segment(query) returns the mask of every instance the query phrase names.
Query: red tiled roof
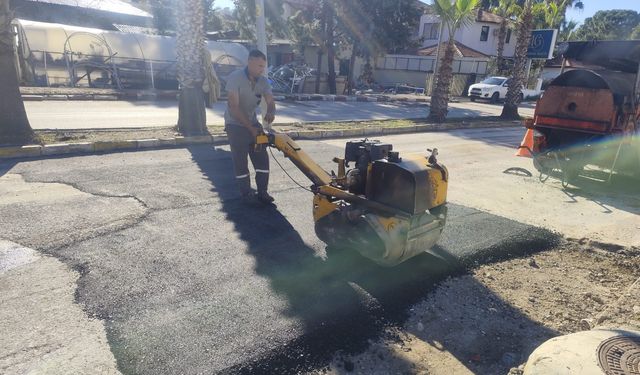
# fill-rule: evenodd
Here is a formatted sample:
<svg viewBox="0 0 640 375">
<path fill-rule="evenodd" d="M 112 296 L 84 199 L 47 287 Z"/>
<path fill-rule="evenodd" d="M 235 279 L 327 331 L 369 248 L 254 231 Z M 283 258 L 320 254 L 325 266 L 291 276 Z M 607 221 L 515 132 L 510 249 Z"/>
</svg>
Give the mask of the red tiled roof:
<svg viewBox="0 0 640 375">
<path fill-rule="evenodd" d="M 504 18 L 495 14 L 479 9 L 477 14 L 476 21 L 479 22 L 491 23 L 500 24 L 504 19 Z"/>
<path fill-rule="evenodd" d="M 454 42 L 455 50 L 455 56 L 458 57 L 483 58 L 488 58 L 489 56 L 483 53 L 468 47 L 463 44 L 458 42 Z M 420 49 L 417 51 L 417 55 L 424 56 L 436 56 L 437 52 L 437 44 L 432 46 L 431 46 Z M 443 42 L 441 45 L 441 56 L 442 56 L 446 47 L 447 43 Z"/>
</svg>

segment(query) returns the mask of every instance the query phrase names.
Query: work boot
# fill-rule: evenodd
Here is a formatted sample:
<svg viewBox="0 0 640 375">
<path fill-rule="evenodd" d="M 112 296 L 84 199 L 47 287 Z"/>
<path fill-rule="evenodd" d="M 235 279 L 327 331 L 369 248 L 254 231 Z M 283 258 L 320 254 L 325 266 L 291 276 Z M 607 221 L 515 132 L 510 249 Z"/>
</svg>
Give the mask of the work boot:
<svg viewBox="0 0 640 375">
<path fill-rule="evenodd" d="M 263 192 L 258 192 L 257 196 L 256 194 L 257 200 L 266 205 L 272 204 L 274 202 L 274 198 L 267 193 L 266 191 L 261 191 Z"/>
<path fill-rule="evenodd" d="M 255 206 L 262 202 L 258 200 L 258 198 L 255 192 L 251 191 L 246 193 L 241 194 L 241 201 L 246 205 L 251 206 Z"/>
</svg>

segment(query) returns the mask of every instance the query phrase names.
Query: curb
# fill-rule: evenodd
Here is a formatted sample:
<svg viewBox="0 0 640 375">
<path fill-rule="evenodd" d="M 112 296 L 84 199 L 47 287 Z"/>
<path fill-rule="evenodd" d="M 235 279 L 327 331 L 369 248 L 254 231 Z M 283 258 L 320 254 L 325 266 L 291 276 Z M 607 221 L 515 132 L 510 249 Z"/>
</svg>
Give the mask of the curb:
<svg viewBox="0 0 640 375">
<path fill-rule="evenodd" d="M 132 101 L 177 100 L 178 93 L 172 92 L 139 92 L 137 93 L 126 92 L 114 94 L 87 94 L 83 93 L 71 94 L 22 94 L 23 101 L 117 101 L 121 100 Z M 425 97 L 420 97 L 412 98 L 402 97 L 398 98 L 384 95 L 378 96 L 354 95 L 333 95 L 325 94 L 321 95 L 317 94 L 278 94 L 273 97 L 278 101 L 319 101 L 342 102 L 398 102 L 421 103 L 428 103 L 431 101 Z"/>
<path fill-rule="evenodd" d="M 120 94 L 26 94 L 22 95 L 23 101 L 122 101 L 144 101 L 167 100 L 177 100 L 177 94 L 173 93 L 124 93 Z"/>
<path fill-rule="evenodd" d="M 152 91 L 130 91 L 103 93 L 70 92 L 48 93 L 47 92 L 25 93 L 21 94 L 23 101 L 85 101 L 89 100 L 94 101 L 114 101 L 123 100 L 127 101 L 168 100 L 178 100 L 178 91 L 160 91 L 156 92 Z"/>
<path fill-rule="evenodd" d="M 31 145 L 0 147 L 0 161 L 11 159 L 26 159 L 66 155 L 95 154 L 168 148 L 181 148 L 192 145 L 224 145 L 229 143 L 226 134 L 215 135 L 184 137 L 180 136 L 172 138 L 117 141 L 103 141 L 83 143 L 66 143 L 42 145 Z M 289 131 L 285 132 L 293 139 L 302 140 L 314 140 L 344 138 L 371 137 L 397 134 L 418 133 L 464 129 L 498 128 L 517 127 L 521 125 L 520 121 L 489 121 L 485 122 L 438 124 L 425 124 L 390 128 L 380 127 L 360 128 L 337 130 L 317 130 Z"/>
<path fill-rule="evenodd" d="M 413 98 L 401 97 L 398 98 L 385 95 L 377 96 L 355 95 L 347 96 L 349 95 L 329 95 L 307 94 L 286 94 L 277 97 L 277 100 L 302 101 L 322 101 L 345 102 L 397 102 L 420 103 L 430 103 L 429 99 L 425 97 L 417 97 Z"/>
</svg>

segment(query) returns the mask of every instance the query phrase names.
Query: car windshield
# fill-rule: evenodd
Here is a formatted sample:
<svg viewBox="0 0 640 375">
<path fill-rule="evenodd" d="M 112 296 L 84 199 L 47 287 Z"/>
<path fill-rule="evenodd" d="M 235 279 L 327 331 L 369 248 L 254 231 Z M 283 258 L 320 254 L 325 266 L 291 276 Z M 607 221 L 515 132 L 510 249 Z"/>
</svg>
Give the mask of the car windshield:
<svg viewBox="0 0 640 375">
<path fill-rule="evenodd" d="M 501 85 L 505 80 L 506 79 L 494 77 L 490 77 L 482 81 L 481 83 L 485 84 L 494 85 Z"/>
</svg>

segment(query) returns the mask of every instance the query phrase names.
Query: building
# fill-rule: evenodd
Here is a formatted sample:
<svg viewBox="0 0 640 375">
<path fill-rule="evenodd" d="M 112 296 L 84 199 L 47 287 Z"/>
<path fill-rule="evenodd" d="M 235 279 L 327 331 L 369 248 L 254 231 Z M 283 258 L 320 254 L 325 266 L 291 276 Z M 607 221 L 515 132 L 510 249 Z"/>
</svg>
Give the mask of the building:
<svg viewBox="0 0 640 375">
<path fill-rule="evenodd" d="M 374 74 L 375 80 L 384 86 L 399 84 L 426 88 L 428 93 L 435 69 L 437 71 L 436 57 L 438 53 L 438 42 L 441 41 L 440 58 L 443 56 L 445 47 L 449 37 L 448 28 L 442 26 L 439 17 L 433 13 L 430 7 L 426 7 L 420 18 L 418 29 L 414 36 L 422 46 L 416 50 L 401 54 L 386 55 L 377 59 Z M 497 55 L 499 27 L 504 18 L 478 9 L 473 23 L 458 30 L 454 36 L 455 44 L 455 51 L 453 68 L 454 76 L 452 87 L 452 95 L 464 95 L 468 86 L 483 78 L 488 73 L 491 60 Z M 514 32 L 508 29 L 505 43 L 504 56 L 508 58 L 514 56 L 516 39 Z"/>
<path fill-rule="evenodd" d="M 126 2 L 117 0 L 11 0 L 11 5 L 15 12 L 15 18 L 40 22 L 61 24 L 105 30 L 120 31 L 124 28 L 128 30 L 153 27 L 153 15 L 138 8 Z"/>
<path fill-rule="evenodd" d="M 486 11 L 478 10 L 474 22 L 467 26 L 460 28 L 454 36 L 456 42 L 468 48 L 488 56 L 496 56 L 498 47 L 498 37 L 500 25 L 504 19 L 501 17 Z M 441 23 L 438 16 L 429 11 L 421 16 L 418 33 L 419 38 L 422 38 L 422 48 L 437 46 L 438 40 L 447 41 L 449 37 L 449 33 L 446 25 L 442 29 L 443 34 L 441 40 L 439 34 L 441 27 Z M 504 57 L 512 57 L 515 52 L 516 39 L 512 29 L 508 28 L 505 42 Z"/>
</svg>

